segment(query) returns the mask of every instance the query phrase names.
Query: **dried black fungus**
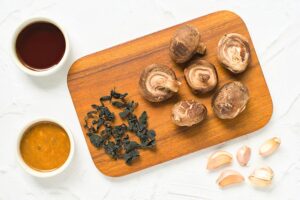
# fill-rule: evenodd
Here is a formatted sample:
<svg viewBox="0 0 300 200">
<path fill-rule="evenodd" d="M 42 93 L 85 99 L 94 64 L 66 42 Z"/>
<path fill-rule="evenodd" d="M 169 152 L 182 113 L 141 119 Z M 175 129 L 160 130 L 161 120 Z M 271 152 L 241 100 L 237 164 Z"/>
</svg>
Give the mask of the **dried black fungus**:
<svg viewBox="0 0 300 200">
<path fill-rule="evenodd" d="M 126 163 L 126 164 L 130 165 L 131 164 L 133 160 L 137 159 L 139 157 L 139 153 L 136 149 L 134 150 L 133 150 L 129 152 L 124 154 L 124 159 Z"/>
<path fill-rule="evenodd" d="M 111 101 L 112 97 L 110 96 L 104 96 L 100 98 L 100 102 L 103 103 L 103 101 Z"/>
<path fill-rule="evenodd" d="M 155 146 L 156 142 L 155 138 L 156 134 L 154 130 L 148 130 L 148 116 L 145 110 L 138 118 L 134 113 L 134 112 L 139 103 L 132 101 L 127 102 L 125 98 L 129 93 L 119 93 L 112 89 L 109 96 L 104 96 L 100 98 L 100 105 L 93 104 L 91 106 L 94 110 L 88 112 L 84 120 L 85 122 L 84 127 L 86 130 L 92 144 L 97 148 L 103 147 L 106 153 L 107 154 L 114 159 L 125 159 L 126 164 L 130 164 L 139 157 L 138 149 L 145 148 L 152 148 Z M 112 106 L 122 110 L 118 114 L 124 122 L 128 122 L 120 125 L 114 125 L 115 115 L 103 102 L 110 101 Z M 131 141 L 127 132 L 133 132 L 139 139 L 140 143 L 135 141 Z"/>
<path fill-rule="evenodd" d="M 102 124 L 103 126 L 104 123 L 104 119 L 103 118 L 99 118 L 97 122 L 97 125 L 96 130 L 99 130 Z"/>
<path fill-rule="evenodd" d="M 119 116 L 123 119 L 124 119 L 131 113 L 130 110 L 127 109 L 119 113 Z"/>
<path fill-rule="evenodd" d="M 112 90 L 111 91 L 111 97 L 117 99 L 123 99 L 129 94 L 127 93 L 122 94 L 115 91 L 115 89 L 114 89 Z"/>
<path fill-rule="evenodd" d="M 106 153 L 112 157 L 113 159 L 117 159 L 118 157 L 118 152 L 121 148 L 121 146 L 115 144 L 115 142 L 109 141 L 108 140 L 107 144 L 104 144 L 104 148 Z"/>
<path fill-rule="evenodd" d="M 89 136 L 91 142 L 94 146 L 98 148 L 102 145 L 104 141 L 103 138 L 102 139 L 99 135 L 95 134 L 91 134 L 90 138 Z"/>
<path fill-rule="evenodd" d="M 94 114 L 97 114 L 97 111 L 91 111 L 87 113 L 88 118 L 89 117 L 93 117 Z"/>
<path fill-rule="evenodd" d="M 132 141 L 127 141 L 129 142 L 125 142 L 124 145 L 125 152 L 127 153 L 140 147 L 140 144 L 136 143 L 138 142 Z"/>
<path fill-rule="evenodd" d="M 118 108 L 123 108 L 127 105 L 125 103 L 118 101 L 114 101 L 113 100 L 112 105 Z"/>
<path fill-rule="evenodd" d="M 92 108 L 96 110 L 100 109 L 99 108 L 99 106 L 95 104 L 91 105 Z"/>
</svg>

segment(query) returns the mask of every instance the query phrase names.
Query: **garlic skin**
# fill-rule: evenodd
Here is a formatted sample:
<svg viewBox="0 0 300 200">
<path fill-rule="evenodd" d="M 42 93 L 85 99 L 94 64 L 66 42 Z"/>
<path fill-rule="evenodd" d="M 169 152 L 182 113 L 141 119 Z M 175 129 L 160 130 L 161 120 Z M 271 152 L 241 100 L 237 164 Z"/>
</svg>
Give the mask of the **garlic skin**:
<svg viewBox="0 0 300 200">
<path fill-rule="evenodd" d="M 281 143 L 281 141 L 278 137 L 274 137 L 266 141 L 260 146 L 259 153 L 262 157 L 266 157 L 271 155 L 272 154 L 277 150 Z"/>
<path fill-rule="evenodd" d="M 236 156 L 236 158 L 238 162 L 240 165 L 241 166 L 246 166 L 248 163 L 250 159 L 251 155 L 251 151 L 250 147 L 246 146 L 242 146 L 242 147 L 238 149 Z"/>
<path fill-rule="evenodd" d="M 221 151 L 221 150 L 214 153 L 208 158 L 207 167 L 208 170 L 213 170 L 221 167 L 224 166 L 231 164 L 232 160 L 232 155 L 229 153 L 225 151 Z"/>
<path fill-rule="evenodd" d="M 244 182 L 245 179 L 244 178 L 240 173 L 234 170 L 224 170 L 219 176 L 216 182 L 219 186 L 219 187 L 223 188 L 227 186 Z"/>
<path fill-rule="evenodd" d="M 274 174 L 273 170 L 269 167 L 260 167 L 262 168 L 258 168 L 253 171 L 248 178 L 252 185 L 259 187 L 266 187 L 270 185 L 271 185 Z"/>
</svg>

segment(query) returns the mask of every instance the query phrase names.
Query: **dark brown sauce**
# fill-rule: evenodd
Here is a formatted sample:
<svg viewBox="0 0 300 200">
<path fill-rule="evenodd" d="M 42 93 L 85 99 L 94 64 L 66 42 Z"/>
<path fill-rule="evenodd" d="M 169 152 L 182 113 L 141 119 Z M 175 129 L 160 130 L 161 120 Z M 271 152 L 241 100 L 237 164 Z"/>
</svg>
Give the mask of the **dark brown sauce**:
<svg viewBox="0 0 300 200">
<path fill-rule="evenodd" d="M 56 26 L 50 23 L 46 22 L 37 22 L 30 24 L 23 29 L 18 36 L 16 42 L 16 50 L 18 57 L 23 64 L 29 68 L 33 70 L 44 70 L 49 68 L 59 63 L 63 56 L 65 51 L 66 45 L 65 39 L 63 34 L 61 30 Z"/>
</svg>

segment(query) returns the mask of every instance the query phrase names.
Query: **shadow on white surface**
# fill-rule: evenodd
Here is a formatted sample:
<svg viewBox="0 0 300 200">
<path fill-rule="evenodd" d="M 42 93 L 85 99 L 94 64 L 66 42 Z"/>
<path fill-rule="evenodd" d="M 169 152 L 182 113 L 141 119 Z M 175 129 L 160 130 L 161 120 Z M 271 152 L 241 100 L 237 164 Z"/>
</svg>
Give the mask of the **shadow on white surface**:
<svg viewBox="0 0 300 200">
<path fill-rule="evenodd" d="M 45 90 L 57 87 L 58 86 L 66 83 L 67 79 L 68 72 L 71 66 L 71 65 L 75 60 L 74 56 L 73 58 L 72 47 L 70 47 L 70 53 L 63 67 L 64 68 L 62 68 L 56 72 L 48 76 L 40 77 L 36 77 L 28 75 L 26 75 L 29 80 L 33 82 L 36 86 L 41 88 Z"/>
</svg>

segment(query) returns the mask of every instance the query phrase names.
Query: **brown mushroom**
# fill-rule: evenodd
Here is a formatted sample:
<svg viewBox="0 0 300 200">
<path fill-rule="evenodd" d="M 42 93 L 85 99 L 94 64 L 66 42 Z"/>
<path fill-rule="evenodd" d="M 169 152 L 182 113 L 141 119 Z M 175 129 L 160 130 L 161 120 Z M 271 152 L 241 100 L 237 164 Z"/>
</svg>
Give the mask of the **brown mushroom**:
<svg viewBox="0 0 300 200">
<path fill-rule="evenodd" d="M 199 32 L 197 28 L 193 26 L 189 25 L 184 25 L 177 30 L 171 39 L 169 49 L 171 58 L 177 63 L 183 63 L 189 60 L 194 54 L 198 53 L 202 55 L 204 55 L 206 50 L 206 48 L 205 44 L 200 41 L 201 37 Z"/>
<path fill-rule="evenodd" d="M 232 72 L 236 74 L 240 73 L 246 70 L 247 67 L 250 61 L 250 52 L 249 43 L 247 39 L 243 36 L 239 34 L 235 33 L 231 33 L 223 36 L 220 40 L 218 44 L 218 59 L 224 66 L 226 68 Z"/>
<path fill-rule="evenodd" d="M 151 64 L 144 69 L 140 77 L 139 83 L 140 91 L 143 97 L 148 100 L 152 102 L 161 102 L 168 99 L 178 92 L 179 88 L 181 84 L 177 79 L 175 74 L 173 70 L 170 68 L 164 65 L 160 64 Z"/>
<path fill-rule="evenodd" d="M 239 115 L 246 107 L 246 105 L 249 99 L 249 93 L 247 87 L 242 83 L 237 81 L 233 81 L 226 84 L 219 89 L 214 96 L 212 100 L 212 107 L 214 111 L 215 114 L 221 119 L 232 119 Z"/>
<path fill-rule="evenodd" d="M 194 100 L 184 100 L 175 104 L 172 109 L 172 120 L 176 125 L 181 126 L 191 126 L 195 124 L 199 123 L 205 119 L 207 115 L 207 111 L 206 107 L 202 104 Z"/>
<path fill-rule="evenodd" d="M 218 82 L 218 78 L 216 70 L 213 64 L 212 64 L 207 61 L 203 60 L 199 60 L 194 62 L 190 65 L 190 66 L 184 69 L 184 73 L 186 81 L 193 91 L 193 92 L 203 94 L 208 92 L 214 89 L 216 86 Z"/>
</svg>

